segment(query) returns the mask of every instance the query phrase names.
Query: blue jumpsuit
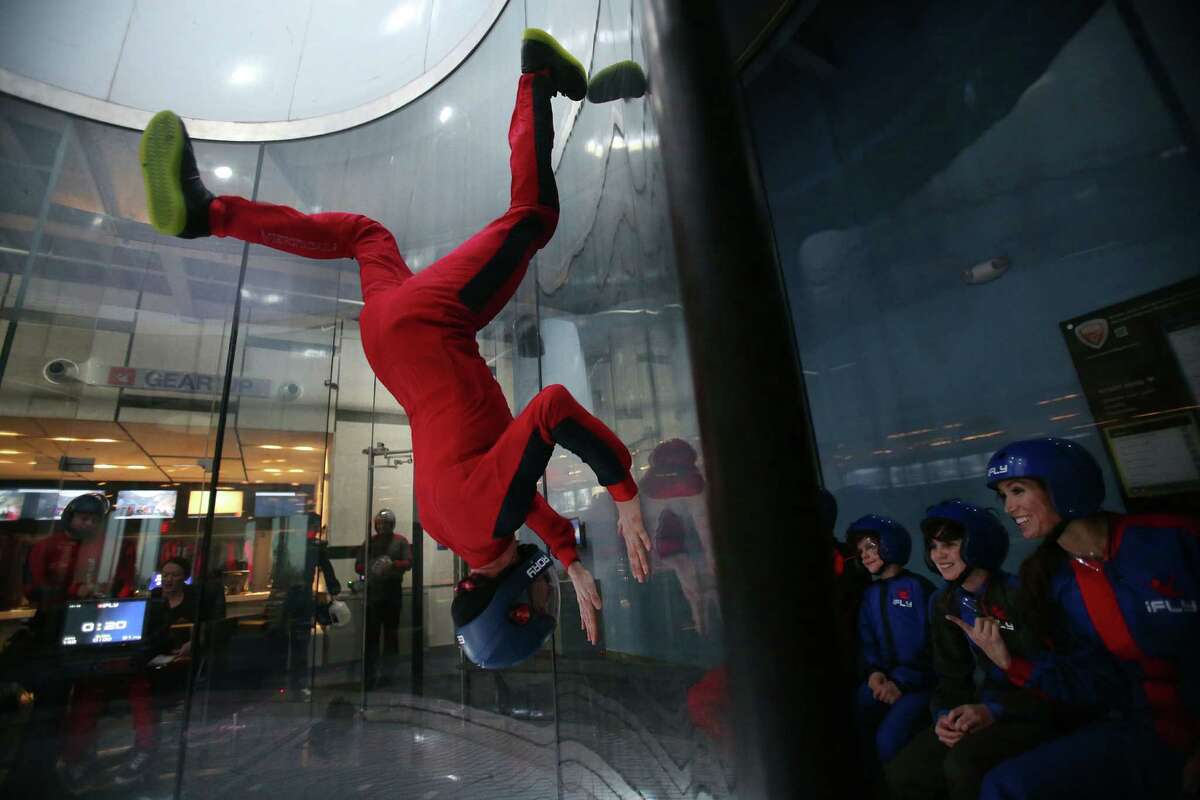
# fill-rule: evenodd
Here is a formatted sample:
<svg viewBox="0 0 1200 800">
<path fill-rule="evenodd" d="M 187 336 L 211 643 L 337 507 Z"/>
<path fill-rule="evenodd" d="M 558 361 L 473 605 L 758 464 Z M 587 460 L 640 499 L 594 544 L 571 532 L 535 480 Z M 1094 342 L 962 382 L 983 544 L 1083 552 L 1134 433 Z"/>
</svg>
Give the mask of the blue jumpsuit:
<svg viewBox="0 0 1200 800">
<path fill-rule="evenodd" d="M 874 672 L 883 672 L 904 694 L 892 705 L 876 700 L 865 680 L 858 688 L 856 696 L 857 723 L 863 745 L 869 755 L 880 763 L 889 761 L 927 721 L 930 691 L 935 681 L 930 652 L 928 617 L 929 601 L 934 588 L 927 579 L 906 570 L 894 577 L 873 583 L 863 593 L 858 623 L 861 654 L 867 677 Z"/>
<path fill-rule="evenodd" d="M 1070 641 L 1031 659 L 1013 658 L 1008 679 L 1058 700 L 1111 712 L 1112 719 L 1088 726 L 1001 764 L 987 774 L 980 795 L 983 800 L 1006 798 L 1175 798 L 1180 794 L 1182 767 L 1200 742 L 1200 531 L 1195 520 L 1164 515 L 1115 516 L 1111 521 L 1108 560 L 1101 562 L 1069 558 L 1052 581 L 1053 600 L 1065 613 Z"/>
</svg>

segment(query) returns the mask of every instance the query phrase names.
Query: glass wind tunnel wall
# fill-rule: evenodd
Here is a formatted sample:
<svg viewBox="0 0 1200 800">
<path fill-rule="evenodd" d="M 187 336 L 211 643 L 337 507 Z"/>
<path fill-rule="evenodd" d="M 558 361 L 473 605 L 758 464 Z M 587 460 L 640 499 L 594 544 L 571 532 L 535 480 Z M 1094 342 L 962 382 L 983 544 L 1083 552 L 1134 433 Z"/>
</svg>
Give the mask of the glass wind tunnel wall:
<svg viewBox="0 0 1200 800">
<path fill-rule="evenodd" d="M 552 507 L 580 523 L 583 559 L 598 581 L 605 605 L 601 646 L 589 646 L 578 630 L 578 610 L 566 579 L 559 630 L 540 655 L 518 669 L 490 674 L 463 662 L 453 641 L 448 605 L 463 565 L 422 533 L 413 498 L 408 419 L 365 364 L 356 324 L 361 298 L 353 262 L 305 260 L 231 240 L 159 238 L 146 223 L 134 132 L 114 129 L 11 100 L 2 103 L 3 267 L 8 276 L 4 323 L 16 327 L 2 384 L 4 424 L 28 464 L 0 464 L 7 488 L 170 489 L 179 495 L 172 519 L 111 522 L 106 537 L 114 554 L 129 549 L 136 590 L 177 552 L 200 562 L 195 576 L 223 606 L 204 621 L 208 647 L 190 694 L 173 694 L 156 709 L 152 785 L 198 798 L 226 792 L 324 795 L 358 785 L 415 796 L 662 797 L 733 796 L 721 718 L 720 623 L 691 376 L 678 295 L 655 122 L 644 99 L 599 106 L 554 99 L 555 161 L 563 213 L 555 237 L 534 261 L 514 299 L 477 340 L 515 412 L 545 386 L 561 383 L 629 445 L 653 543 L 653 577 L 643 586 L 633 580 L 610 500 L 585 464 L 560 448 L 546 472 L 544 490 Z M 368 215 L 392 230 L 408 265 L 419 272 L 508 208 L 507 128 L 519 70 L 519 39 L 527 24 L 551 30 L 593 70 L 628 57 L 644 62 L 640 5 L 627 2 L 511 2 L 485 41 L 453 75 L 421 99 L 375 123 L 317 139 L 261 145 L 196 144 L 199 166 L 213 190 L 292 206 L 306 213 L 342 210 Z M 384 506 L 396 512 L 397 531 L 413 541 L 421 567 L 406 579 L 397 653 L 383 652 L 364 691 L 363 647 L 367 614 L 353 565 L 373 516 Z M 102 760 L 81 793 L 104 797 L 132 749 L 127 675 L 104 688 L 92 747 Z M 331 587 L 313 575 L 314 542 L 322 539 L 355 620 L 346 628 L 312 624 Z M 3 542 L 21 558 L 50 521 L 13 520 Z M 41 370 L 59 356 L 79 364 L 80 380 L 51 384 Z M 94 471 L 62 472 L 64 455 L 93 458 Z M 207 378 L 206 391 L 182 392 L 182 374 Z M 5 586 L 14 607 L 33 614 L 18 585 Z M 218 389 L 228 369 L 237 380 L 225 403 Z M 223 420 L 222 459 L 214 465 L 216 431 Z M 211 501 L 217 510 L 208 539 L 203 515 Z M 65 744 L 47 735 L 50 752 Z"/>
<path fill-rule="evenodd" d="M 983 477 L 989 455 L 1006 442 L 1041 435 L 1077 440 L 1104 465 L 1108 507 L 1194 513 L 1198 471 L 1195 385 L 1170 398 L 1164 393 L 1109 412 L 1097 400 L 1100 387 L 1081 372 L 1071 319 L 1113 318 L 1109 349 L 1137 341 L 1137 327 L 1119 324 L 1150 292 L 1162 292 L 1161 332 L 1178 329 L 1162 347 L 1190 363 L 1179 343 L 1194 332 L 1196 237 L 1195 121 L 1200 104 L 1193 73 L 1194 11 L 1185 3 L 1068 2 L 1027 15 L 1020 3 L 931 3 L 913 13 L 881 3 L 795 14 L 781 40 L 743 76 L 794 319 L 826 484 L 840 500 L 841 528 L 865 513 L 887 513 L 914 529 L 925 508 L 951 496 L 997 507 Z M 1140 422 L 1173 420 L 1149 473 L 1114 457 L 1120 435 Z M 1121 382 L 1176 380 L 1147 359 L 1110 368 Z M 1013 530 L 1008 567 L 1015 568 L 1032 548 Z"/>
</svg>

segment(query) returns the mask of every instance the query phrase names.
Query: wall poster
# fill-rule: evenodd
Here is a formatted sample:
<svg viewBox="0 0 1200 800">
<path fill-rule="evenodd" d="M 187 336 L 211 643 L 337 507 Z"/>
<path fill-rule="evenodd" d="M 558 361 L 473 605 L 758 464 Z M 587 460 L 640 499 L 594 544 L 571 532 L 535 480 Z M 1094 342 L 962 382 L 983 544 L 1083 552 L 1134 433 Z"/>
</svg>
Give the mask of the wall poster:
<svg viewBox="0 0 1200 800">
<path fill-rule="evenodd" d="M 1060 327 L 1093 416 L 1115 466 L 1127 504 L 1137 508 L 1139 498 L 1156 498 L 1155 506 L 1171 498 L 1170 507 L 1182 510 L 1200 510 L 1200 278 L 1192 279 L 1062 322 Z"/>
</svg>

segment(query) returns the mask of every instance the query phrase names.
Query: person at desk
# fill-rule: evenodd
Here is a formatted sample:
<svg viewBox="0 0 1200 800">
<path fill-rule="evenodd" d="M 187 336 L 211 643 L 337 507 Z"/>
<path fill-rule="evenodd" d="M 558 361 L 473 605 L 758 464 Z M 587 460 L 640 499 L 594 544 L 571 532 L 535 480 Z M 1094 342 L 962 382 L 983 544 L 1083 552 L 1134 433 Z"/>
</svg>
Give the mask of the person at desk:
<svg viewBox="0 0 1200 800">
<path fill-rule="evenodd" d="M 123 785 L 143 781 L 156 750 L 155 728 L 162 699 L 183 689 L 187 679 L 187 666 L 192 655 L 193 642 L 192 629 L 196 621 L 224 617 L 223 596 L 219 587 L 210 586 L 213 596 L 204 604 L 210 612 L 200 615 L 200 590 L 187 582 L 192 573 L 191 561 L 182 557 L 171 557 L 160 566 L 161 586 L 150 591 L 151 600 L 146 624 L 147 658 L 146 668 L 129 681 L 129 695 L 134 731 L 134 747 L 128 758 L 115 777 L 116 784 Z M 201 647 L 206 643 L 202 638 L 196 646 Z"/>
<path fill-rule="evenodd" d="M 152 590 L 150 595 L 153 602 L 148 626 L 154 643 L 154 657 L 162 656 L 189 657 L 191 652 L 191 625 L 198 619 L 198 591 L 186 582 L 191 573 L 191 563 L 183 557 L 174 557 L 166 561 L 161 568 L 161 586 Z"/>
<path fill-rule="evenodd" d="M 368 689 L 391 682 L 395 677 L 399 652 L 399 626 L 402 607 L 404 573 L 412 567 L 411 545 L 405 537 L 395 532 L 396 517 L 393 511 L 385 508 L 378 512 L 373 522 L 375 532 L 370 538 L 367 552 L 360 552 L 355 564 L 355 571 L 368 583 L 365 614 L 366 624 L 366 641 L 364 659 L 364 680 Z M 381 635 L 383 639 L 383 660 L 377 680 L 376 671 Z"/>
</svg>

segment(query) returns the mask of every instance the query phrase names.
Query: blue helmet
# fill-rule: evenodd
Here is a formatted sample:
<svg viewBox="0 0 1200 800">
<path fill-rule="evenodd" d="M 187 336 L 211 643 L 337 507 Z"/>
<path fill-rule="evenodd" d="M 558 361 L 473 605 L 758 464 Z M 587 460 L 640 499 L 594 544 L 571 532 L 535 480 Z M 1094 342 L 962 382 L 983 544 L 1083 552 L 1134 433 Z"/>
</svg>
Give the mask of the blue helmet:
<svg viewBox="0 0 1200 800">
<path fill-rule="evenodd" d="M 451 610 L 456 629 L 457 641 L 470 661 L 485 669 L 500 669 L 514 666 L 533 656 L 556 628 L 559 605 L 558 583 L 551 557 L 534 544 L 518 545 L 517 561 L 493 579 L 474 575 L 458 583 Z"/>
<path fill-rule="evenodd" d="M 948 521 L 962 528 L 963 536 L 960 554 L 967 567 L 978 567 L 992 571 L 999 569 L 1007 556 L 1009 545 L 1009 537 L 1001 521 L 992 513 L 975 505 L 955 499 L 942 502 L 930 507 L 921 523 L 921 529 L 926 538 L 925 561 L 930 570 L 936 573 L 936 568 L 930 556 L 930 541 L 940 523 Z"/>
<path fill-rule="evenodd" d="M 1099 465 L 1086 449 L 1072 441 L 1056 438 L 1044 438 L 1012 442 L 996 452 L 989 461 L 987 472 L 987 486 L 994 490 L 1001 481 L 1017 478 L 1034 478 L 1040 480 L 1045 487 L 1058 514 L 1065 521 L 1086 517 L 1098 511 L 1105 496 L 1104 480 Z"/>
<path fill-rule="evenodd" d="M 902 566 L 906 565 L 911 555 L 911 535 L 900 523 L 890 518 L 878 515 L 871 514 L 862 517 L 849 525 L 846 534 L 847 545 L 857 546 L 857 540 L 865 536 L 875 536 L 879 541 L 879 555 L 884 562 L 898 564 Z"/>
</svg>

